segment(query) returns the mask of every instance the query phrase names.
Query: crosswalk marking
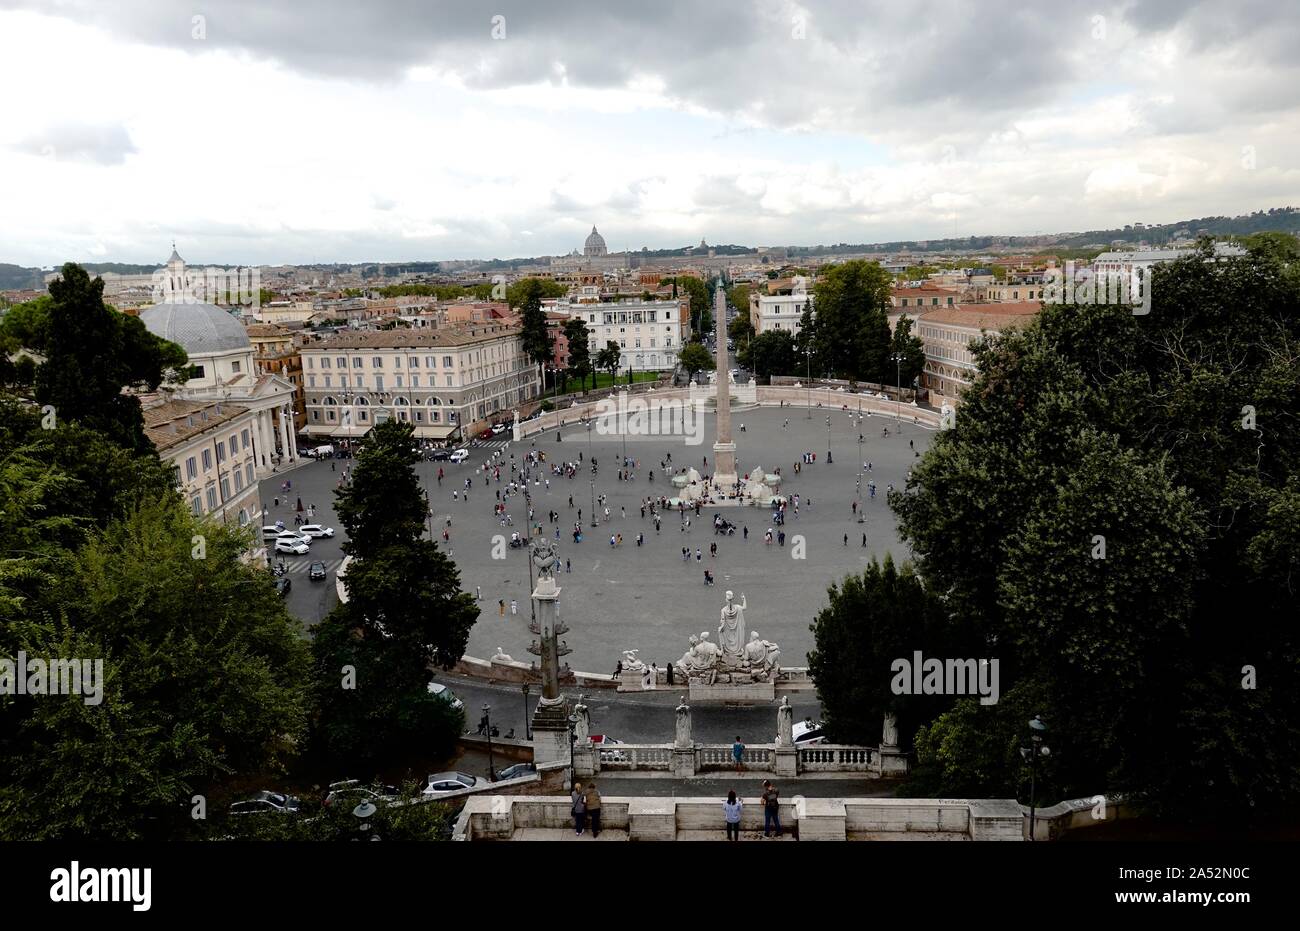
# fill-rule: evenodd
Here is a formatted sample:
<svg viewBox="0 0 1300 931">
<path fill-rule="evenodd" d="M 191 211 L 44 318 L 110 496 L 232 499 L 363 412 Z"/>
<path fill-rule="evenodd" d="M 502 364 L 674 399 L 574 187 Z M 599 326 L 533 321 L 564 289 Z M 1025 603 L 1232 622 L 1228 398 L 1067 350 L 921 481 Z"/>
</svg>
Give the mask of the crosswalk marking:
<svg viewBox="0 0 1300 931">
<path fill-rule="evenodd" d="M 285 560 L 287 574 L 307 574 L 312 562 L 322 561 L 311 559 L 309 553 L 303 556 L 294 557 L 295 561 Z M 323 560 L 328 572 L 332 574 L 342 562 L 341 558 L 331 560 Z"/>
</svg>

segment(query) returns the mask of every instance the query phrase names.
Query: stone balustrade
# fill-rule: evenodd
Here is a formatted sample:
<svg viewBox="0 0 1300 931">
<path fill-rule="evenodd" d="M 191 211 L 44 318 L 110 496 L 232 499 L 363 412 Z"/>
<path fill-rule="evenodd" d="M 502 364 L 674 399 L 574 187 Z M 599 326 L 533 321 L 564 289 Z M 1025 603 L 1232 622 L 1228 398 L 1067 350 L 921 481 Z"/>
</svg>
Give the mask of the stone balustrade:
<svg viewBox="0 0 1300 931">
<path fill-rule="evenodd" d="M 679 777 L 732 770 L 735 765 L 731 745 L 694 745 L 683 750 L 670 744 L 621 744 L 599 747 L 580 743 L 573 748 L 574 769 L 578 778 L 590 777 L 601 772 L 634 772 L 671 774 Z M 902 774 L 907 771 L 907 755 L 891 749 L 827 744 L 801 748 L 779 748 L 774 744 L 746 745 L 741 760 L 748 770 L 773 773 L 779 776 L 861 773 L 876 777 Z"/>
<path fill-rule="evenodd" d="M 1022 841 L 1021 809 L 1013 799 L 974 799 L 811 798 L 797 797 L 781 800 L 780 817 L 784 831 L 803 840 L 878 840 L 906 839 Z M 635 841 L 723 838 L 724 825 L 721 797 L 606 797 L 602 798 L 602 834 Z M 453 839 L 463 841 L 528 839 L 553 840 L 573 832 L 570 805 L 567 797 L 480 795 L 468 798 L 454 828 Z M 759 798 L 743 798 L 742 832 L 761 831 L 763 814 Z"/>
<path fill-rule="evenodd" d="M 797 750 L 799 772 L 870 772 L 879 774 L 880 769 L 879 751 L 872 748 L 846 745 L 823 744 Z"/>
</svg>

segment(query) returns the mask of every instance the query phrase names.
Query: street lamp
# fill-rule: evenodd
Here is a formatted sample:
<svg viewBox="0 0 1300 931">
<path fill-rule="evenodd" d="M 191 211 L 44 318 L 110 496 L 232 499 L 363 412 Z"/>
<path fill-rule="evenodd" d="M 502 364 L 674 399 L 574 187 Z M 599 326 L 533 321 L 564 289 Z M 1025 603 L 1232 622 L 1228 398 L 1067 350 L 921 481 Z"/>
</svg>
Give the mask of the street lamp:
<svg viewBox="0 0 1300 931">
<path fill-rule="evenodd" d="M 574 747 L 576 739 L 575 731 L 578 720 L 576 714 L 571 713 L 567 718 L 569 730 L 570 752 L 570 781 L 573 782 L 574 778 Z"/>
<path fill-rule="evenodd" d="M 1036 761 L 1040 756 L 1045 758 L 1050 756 L 1050 750 L 1043 742 L 1047 727 L 1037 714 L 1028 724 L 1030 729 L 1030 746 L 1020 748 L 1021 757 L 1030 763 L 1031 773 L 1030 804 L 1030 817 L 1029 840 L 1033 841 L 1035 837 L 1036 813 Z"/>
<path fill-rule="evenodd" d="M 896 393 L 895 397 L 896 411 L 896 433 L 900 431 L 901 419 L 901 362 L 904 358 L 902 352 L 898 352 L 893 354 L 891 358 L 896 364 Z"/>
<path fill-rule="evenodd" d="M 830 444 L 831 446 L 831 418 L 828 413 L 826 421 L 828 435 L 827 444 L 828 449 L 827 456 L 827 464 L 831 464 L 833 462 Z"/>
<path fill-rule="evenodd" d="M 364 800 L 354 808 L 352 813 L 358 823 L 359 840 L 379 840 L 378 835 L 368 835 L 371 828 L 370 820 L 378 810 L 369 800 Z"/>
<path fill-rule="evenodd" d="M 486 726 L 485 730 L 487 738 L 489 761 L 489 781 L 495 781 L 494 765 L 491 738 L 490 709 L 490 705 L 484 704 L 482 708 L 484 715 L 484 719 Z"/>
<path fill-rule="evenodd" d="M 591 505 L 591 527 L 595 529 L 598 525 L 596 513 L 594 486 L 595 465 L 592 456 L 592 424 L 589 410 L 587 427 L 589 444 L 588 463 L 592 468 L 592 477 L 590 481 Z"/>
<path fill-rule="evenodd" d="M 521 687 L 524 705 L 524 716 L 526 732 L 526 740 L 531 741 L 530 719 L 529 710 L 529 703 L 530 683 L 524 682 Z"/>
</svg>

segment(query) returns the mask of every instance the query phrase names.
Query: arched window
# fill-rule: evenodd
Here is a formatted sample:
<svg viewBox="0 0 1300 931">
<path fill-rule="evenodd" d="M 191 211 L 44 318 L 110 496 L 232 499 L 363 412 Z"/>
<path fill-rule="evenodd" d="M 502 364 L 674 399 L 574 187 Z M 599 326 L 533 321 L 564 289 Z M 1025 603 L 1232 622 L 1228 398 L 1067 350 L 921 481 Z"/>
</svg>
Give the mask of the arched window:
<svg viewBox="0 0 1300 931">
<path fill-rule="evenodd" d="M 399 396 L 394 399 L 394 404 L 397 406 L 409 406 L 409 402 L 404 396 Z"/>
<path fill-rule="evenodd" d="M 331 396 L 326 396 L 324 399 L 324 404 L 327 406 L 336 406 L 337 402 L 335 398 Z"/>
</svg>

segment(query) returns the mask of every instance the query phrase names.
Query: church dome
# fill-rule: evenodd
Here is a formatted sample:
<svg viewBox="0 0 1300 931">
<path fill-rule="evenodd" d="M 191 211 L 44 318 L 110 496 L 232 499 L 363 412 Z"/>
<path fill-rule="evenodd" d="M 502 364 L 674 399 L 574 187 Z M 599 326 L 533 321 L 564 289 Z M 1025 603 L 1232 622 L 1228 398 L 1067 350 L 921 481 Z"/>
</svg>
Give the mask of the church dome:
<svg viewBox="0 0 1300 931">
<path fill-rule="evenodd" d="M 605 240 L 598 232 L 594 224 L 592 230 L 585 241 L 583 253 L 586 256 L 606 256 L 608 252 Z"/>
<path fill-rule="evenodd" d="M 180 345 L 191 356 L 217 353 L 252 347 L 243 324 L 223 308 L 207 303 L 160 303 L 140 312 L 140 319 L 151 333 Z"/>
</svg>

